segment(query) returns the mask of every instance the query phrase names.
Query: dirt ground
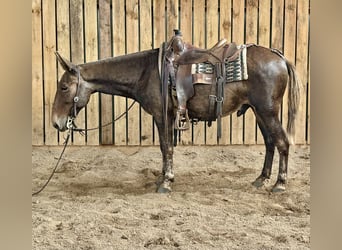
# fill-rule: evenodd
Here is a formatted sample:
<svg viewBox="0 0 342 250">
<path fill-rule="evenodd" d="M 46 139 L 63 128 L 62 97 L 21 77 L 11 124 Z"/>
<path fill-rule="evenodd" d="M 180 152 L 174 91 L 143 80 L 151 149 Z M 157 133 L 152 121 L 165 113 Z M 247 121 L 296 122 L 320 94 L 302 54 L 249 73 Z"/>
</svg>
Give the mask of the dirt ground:
<svg viewBox="0 0 342 250">
<path fill-rule="evenodd" d="M 155 194 L 155 182 L 161 171 L 161 155 L 159 147 L 72 146 L 67 148 L 57 172 L 45 190 L 32 198 L 32 249 L 181 249 L 310 249 L 310 146 L 292 146 L 289 159 L 288 185 L 285 193 L 275 194 L 269 192 L 275 180 L 278 169 L 278 157 L 276 152 L 272 178 L 266 187 L 257 189 L 250 184 L 260 174 L 264 156 L 264 145 L 250 146 L 179 146 L 175 148 L 174 160 L 175 180 L 172 194 Z M 45 181 L 53 168 L 63 147 L 44 147 L 32 148 L 32 187 L 35 192 Z"/>
</svg>

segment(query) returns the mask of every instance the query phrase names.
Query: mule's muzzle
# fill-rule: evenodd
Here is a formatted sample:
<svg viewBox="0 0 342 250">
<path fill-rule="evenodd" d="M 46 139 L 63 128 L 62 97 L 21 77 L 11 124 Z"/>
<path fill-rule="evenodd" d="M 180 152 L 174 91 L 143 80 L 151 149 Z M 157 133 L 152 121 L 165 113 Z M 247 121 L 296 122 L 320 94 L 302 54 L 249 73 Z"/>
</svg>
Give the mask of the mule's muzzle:
<svg viewBox="0 0 342 250">
<path fill-rule="evenodd" d="M 51 121 L 54 128 L 56 128 L 58 131 L 63 132 L 67 130 L 68 129 L 67 124 L 67 123 L 69 119 L 69 115 L 68 117 L 58 116 L 55 114 L 53 114 Z"/>
<path fill-rule="evenodd" d="M 53 127 L 58 130 L 60 130 L 59 125 L 57 123 L 53 123 Z"/>
<path fill-rule="evenodd" d="M 63 132 L 67 130 L 68 129 L 65 125 L 61 125 L 55 122 L 53 122 L 53 127 L 57 129 L 58 131 Z"/>
</svg>

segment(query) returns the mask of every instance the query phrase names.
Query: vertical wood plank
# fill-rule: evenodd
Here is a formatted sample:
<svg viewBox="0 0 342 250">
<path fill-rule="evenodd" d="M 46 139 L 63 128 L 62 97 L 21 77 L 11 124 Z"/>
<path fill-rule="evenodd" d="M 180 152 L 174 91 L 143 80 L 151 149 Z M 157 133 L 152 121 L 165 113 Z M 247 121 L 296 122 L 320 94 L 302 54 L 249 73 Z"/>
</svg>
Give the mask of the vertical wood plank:
<svg viewBox="0 0 342 250">
<path fill-rule="evenodd" d="M 111 57 L 111 28 L 110 5 L 110 0 L 98 0 L 99 9 L 98 13 L 99 31 L 99 59 L 103 59 L 106 58 Z M 113 105 L 112 103 L 113 99 L 113 95 L 102 94 L 100 95 L 101 109 L 101 116 L 100 120 L 102 125 L 112 122 L 113 118 Z M 113 137 L 113 126 L 109 125 L 100 129 L 101 136 L 100 140 L 102 144 L 114 144 Z"/>
<path fill-rule="evenodd" d="M 271 0 L 260 0 L 259 3 L 259 22 L 258 33 L 259 31 L 258 38 L 258 44 L 267 48 L 271 47 L 270 46 L 270 35 L 271 29 L 270 25 L 271 19 Z M 264 144 L 264 140 L 260 130 L 258 127 L 257 132 L 257 139 L 256 143 L 259 144 Z"/>
<path fill-rule="evenodd" d="M 166 41 L 166 33 L 165 26 L 166 24 L 165 1 L 163 1 L 153 0 L 153 46 L 154 48 L 158 48 L 160 47 L 162 43 Z M 154 143 L 155 145 L 159 145 L 159 137 L 158 130 L 156 126 L 154 126 Z"/>
<path fill-rule="evenodd" d="M 192 25 L 193 27 L 192 18 L 192 0 L 180 0 L 180 30 L 182 31 L 183 35 L 183 39 L 184 41 L 190 43 L 191 45 L 193 41 L 192 34 Z"/>
<path fill-rule="evenodd" d="M 69 0 L 61 0 L 56 2 L 57 6 L 56 14 L 57 16 L 57 48 L 60 54 L 62 55 L 66 58 L 70 59 L 70 33 L 69 12 Z M 64 71 L 63 67 L 58 63 L 58 67 L 57 71 L 58 77 L 56 78 L 60 79 Z M 63 143 L 63 140 L 60 139 L 60 143 Z"/>
<path fill-rule="evenodd" d="M 127 54 L 139 51 L 139 22 L 138 24 L 139 18 L 139 6 L 137 0 L 126 0 L 126 23 L 127 27 L 125 36 L 129 38 L 126 42 Z M 137 103 L 128 113 L 128 138 L 127 145 L 139 145 L 140 142 L 139 137 L 139 106 Z M 128 99 L 128 106 L 134 101 L 132 99 Z"/>
<path fill-rule="evenodd" d="M 206 20 L 207 25 L 206 36 L 207 44 L 207 48 L 210 48 L 217 43 L 219 39 L 219 35 L 218 31 L 219 23 L 218 16 L 219 18 L 218 9 L 218 0 L 210 0 L 212 1 L 207 1 L 207 22 Z M 207 127 L 206 132 L 206 144 L 209 145 L 216 145 L 217 143 L 217 121 L 213 122 L 211 127 Z"/>
<path fill-rule="evenodd" d="M 32 67 L 32 145 L 40 145 L 44 144 L 44 132 L 43 127 L 44 123 L 43 114 L 43 81 L 42 48 L 42 29 L 41 14 L 42 16 L 41 0 L 33 0 L 32 3 Z"/>
<path fill-rule="evenodd" d="M 310 84 L 311 80 L 310 79 L 311 75 L 310 72 L 311 65 L 310 60 L 310 55 L 308 58 L 308 82 L 306 91 L 308 91 L 305 93 L 306 97 L 306 105 L 307 113 L 305 123 L 306 121 L 306 143 L 309 144 L 310 144 L 310 136 L 311 128 L 310 121 L 311 107 L 310 102 L 311 104 L 310 87 L 311 87 Z M 304 99 L 303 97 L 302 99 Z"/>
<path fill-rule="evenodd" d="M 125 54 L 126 45 L 125 32 L 125 0 L 113 0 L 112 16 L 113 18 L 113 50 L 114 56 L 119 56 Z M 122 118 L 115 122 L 115 126 L 114 139 L 115 145 L 126 145 L 126 121 L 127 117 L 126 116 Z M 126 111 L 126 98 L 118 96 L 114 96 L 114 112 L 115 118 Z"/>
<path fill-rule="evenodd" d="M 166 23 L 166 14 L 165 10 L 166 6 L 165 5 L 165 1 L 153 0 L 153 17 L 154 31 L 153 29 L 154 48 L 158 48 L 162 43 L 166 41 L 166 29 L 165 31 Z"/>
<path fill-rule="evenodd" d="M 281 51 L 282 52 L 284 52 L 283 42 L 284 14 L 283 16 L 284 10 L 284 0 L 279 0 L 275 1 L 272 1 L 272 18 L 271 22 L 272 27 L 271 38 L 271 48 L 275 48 Z M 279 118 L 284 128 L 284 124 L 282 118 L 282 111 L 283 105 L 281 105 L 279 114 Z"/>
<path fill-rule="evenodd" d="M 205 30 L 205 0 L 198 0 L 193 2 L 194 6 L 194 11 L 193 36 L 193 44 L 198 47 L 200 48 L 204 48 L 205 46 L 205 35 L 206 37 Z M 205 144 L 205 122 L 199 122 L 198 125 L 194 126 L 193 131 L 193 143 L 196 145 L 201 145 Z"/>
<path fill-rule="evenodd" d="M 258 37 L 258 44 L 267 48 L 270 47 L 270 30 L 271 10 L 271 0 L 260 0 L 259 3 L 259 14 L 258 19 L 259 17 Z"/>
<path fill-rule="evenodd" d="M 285 5 L 284 28 L 284 55 L 290 62 L 294 64 L 295 62 L 296 37 L 295 35 L 296 33 L 296 19 L 297 1 L 295 0 L 285 0 Z M 288 119 L 288 88 L 287 86 L 283 99 L 282 116 L 283 126 L 285 130 L 287 125 Z"/>
<path fill-rule="evenodd" d="M 283 16 L 284 8 L 284 0 L 274 0 L 276 1 L 272 1 L 272 18 L 271 22 L 272 27 L 271 40 L 271 47 L 279 50 L 283 52 L 283 22 L 284 14 Z"/>
<path fill-rule="evenodd" d="M 76 64 L 80 64 L 84 63 L 84 44 L 83 13 L 83 5 L 82 0 L 70 0 L 70 28 L 71 34 L 70 33 L 71 42 L 71 61 Z M 82 109 L 78 114 L 76 120 L 76 124 L 81 127 L 85 127 L 85 109 Z M 73 143 L 76 145 L 81 145 L 85 144 L 85 138 L 78 133 L 73 133 Z"/>
<path fill-rule="evenodd" d="M 295 143 L 301 144 L 305 144 L 305 134 L 306 112 L 306 104 L 307 102 L 306 97 L 307 89 L 307 85 L 309 85 L 308 78 L 308 59 L 309 37 L 309 18 L 308 14 L 309 6 L 309 0 L 304 0 L 302 1 L 298 1 L 297 18 L 297 45 L 296 66 L 297 72 L 301 80 L 303 87 L 301 94 L 301 101 L 297 115 L 296 122 L 296 128 Z"/>
<path fill-rule="evenodd" d="M 183 37 L 183 41 L 187 43 L 192 43 L 192 1 L 190 0 L 181 0 L 180 5 L 180 30 L 182 31 Z M 192 133 L 193 127 L 194 126 L 190 125 L 190 129 L 182 132 L 181 135 L 181 140 L 180 144 L 184 145 L 188 145 L 193 143 L 192 138 Z"/>
<path fill-rule="evenodd" d="M 232 37 L 232 41 L 236 43 L 237 44 L 243 44 L 244 42 L 244 1 L 234 0 L 233 1 L 233 17 L 232 24 L 233 22 Z M 231 115 L 232 127 L 232 139 L 231 137 L 232 144 L 243 144 L 243 118 L 241 117 L 237 117 L 235 113 Z M 230 97 L 225 97 L 228 98 Z"/>
<path fill-rule="evenodd" d="M 70 21 L 69 12 L 69 0 L 59 0 L 56 2 L 57 6 L 57 11 L 56 9 L 57 15 L 57 48 L 60 54 L 64 56 L 66 58 L 70 59 L 70 26 L 69 19 Z M 63 67 L 59 64 L 58 65 L 58 79 L 61 79 L 60 78 L 64 72 L 64 71 Z"/>
<path fill-rule="evenodd" d="M 257 43 L 258 37 L 257 39 L 258 31 L 258 0 L 247 0 L 246 3 L 246 28 L 245 35 L 246 39 L 245 44 L 252 43 Z M 244 144 L 255 144 L 256 140 L 256 121 L 255 116 L 252 110 L 253 109 L 248 109 L 243 118 L 244 118 Z"/>
<path fill-rule="evenodd" d="M 231 42 L 232 30 L 232 1 L 230 0 L 220 0 L 220 36 L 221 40 L 223 38 L 227 39 L 227 42 Z"/>
<path fill-rule="evenodd" d="M 44 79 L 44 108 L 45 118 L 44 122 L 45 126 L 45 145 L 57 145 L 57 137 L 58 133 L 56 129 L 52 126 L 51 119 L 52 104 L 53 104 L 57 83 L 57 71 L 56 58 L 54 53 L 56 50 L 56 27 L 55 16 L 56 12 L 55 7 L 55 1 L 42 1 L 43 9 L 43 51 Z"/>
<path fill-rule="evenodd" d="M 227 42 L 231 42 L 232 34 L 232 4 L 231 0 L 220 0 L 220 36 L 221 40 L 223 38 L 227 39 Z M 231 135 L 231 129 L 230 116 L 227 116 L 222 118 L 222 137 L 219 142 L 219 143 L 223 145 L 227 145 L 230 144 L 231 138 L 230 133 Z"/>
<path fill-rule="evenodd" d="M 174 34 L 174 29 L 179 29 L 178 10 L 178 0 L 166 0 L 166 9 L 167 7 L 166 16 L 166 41 L 169 41 L 170 39 Z M 186 139 L 188 135 L 189 131 L 184 131 L 186 132 L 181 132 L 182 134 L 180 138 Z M 186 136 L 183 137 L 184 133 L 185 135 Z M 180 142 L 181 144 L 185 142 Z"/>
<path fill-rule="evenodd" d="M 292 63 L 296 62 L 295 61 L 296 38 L 295 33 L 296 35 L 296 21 L 297 1 L 295 0 L 285 0 L 285 14 L 284 35 L 284 54 L 287 59 Z"/>
<path fill-rule="evenodd" d="M 151 0 L 140 0 L 140 18 L 139 22 L 140 28 L 140 50 L 148 50 L 152 49 L 152 9 Z M 153 141 L 153 120 L 152 116 L 142 109 L 141 112 L 141 136 L 140 140 L 142 145 L 152 145 Z"/>
<path fill-rule="evenodd" d="M 178 4 L 178 0 L 167 0 L 167 27 L 166 25 L 167 31 L 167 39 L 170 39 L 173 35 L 174 34 L 173 30 L 175 29 L 179 29 L 178 10 L 179 6 Z"/>
<path fill-rule="evenodd" d="M 87 62 L 96 61 L 98 58 L 97 28 L 97 0 L 84 0 L 84 5 L 85 41 L 85 61 Z M 93 128 L 99 126 L 99 94 L 97 93 L 92 95 L 87 106 L 87 115 L 86 119 L 88 128 Z M 87 132 L 86 137 L 88 145 L 99 145 L 99 131 L 93 131 Z"/>
</svg>

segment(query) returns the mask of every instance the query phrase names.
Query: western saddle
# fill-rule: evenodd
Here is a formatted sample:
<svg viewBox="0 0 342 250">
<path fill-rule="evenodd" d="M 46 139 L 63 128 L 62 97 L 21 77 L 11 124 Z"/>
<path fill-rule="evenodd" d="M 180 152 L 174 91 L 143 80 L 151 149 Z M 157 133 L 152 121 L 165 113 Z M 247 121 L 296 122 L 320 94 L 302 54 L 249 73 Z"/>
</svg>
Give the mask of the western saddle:
<svg viewBox="0 0 342 250">
<path fill-rule="evenodd" d="M 226 70 L 225 63 L 232 61 L 238 57 L 241 49 L 237 47 L 235 43 L 227 44 L 226 38 L 221 40 L 210 49 L 203 49 L 197 48 L 190 44 L 183 42 L 182 33 L 178 30 L 174 30 L 174 35 L 169 42 L 164 45 L 166 48 L 164 52 L 162 72 L 162 81 L 164 92 L 163 96 L 168 95 L 165 91 L 168 91 L 169 85 L 176 89 L 177 103 L 177 112 L 175 122 L 175 128 L 179 130 L 184 130 L 189 129 L 190 122 L 186 105 L 187 101 L 194 95 L 193 83 L 190 84 L 183 81 L 184 77 L 178 70 L 179 66 L 192 64 L 193 65 L 201 63 L 209 63 L 213 65 L 214 71 L 214 77 L 209 77 L 210 81 L 205 83 L 212 85 L 212 89 L 215 89 L 209 97 L 209 111 L 212 117 L 208 124 L 210 126 L 212 121 L 217 118 L 219 126 L 218 133 L 218 137 L 221 137 L 221 131 L 220 127 L 222 112 L 222 103 L 224 99 L 223 89 L 226 78 Z M 197 74 L 198 78 L 203 78 L 203 74 Z M 193 78 L 197 75 L 193 74 Z M 167 112 L 165 109 L 163 112 Z"/>
</svg>

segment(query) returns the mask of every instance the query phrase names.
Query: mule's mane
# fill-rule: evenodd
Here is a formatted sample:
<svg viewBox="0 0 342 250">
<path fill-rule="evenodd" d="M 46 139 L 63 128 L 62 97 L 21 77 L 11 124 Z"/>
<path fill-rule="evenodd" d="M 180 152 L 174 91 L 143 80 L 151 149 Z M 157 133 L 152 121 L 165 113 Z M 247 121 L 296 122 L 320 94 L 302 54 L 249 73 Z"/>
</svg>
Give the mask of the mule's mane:
<svg viewBox="0 0 342 250">
<path fill-rule="evenodd" d="M 140 76 L 142 71 L 149 66 L 156 67 L 157 63 L 158 55 L 158 49 L 154 49 L 120 56 L 108 58 L 92 62 L 81 64 L 79 66 L 81 70 L 81 74 L 83 78 L 89 81 L 118 81 L 123 83 L 127 82 L 128 83 L 139 79 L 136 78 Z"/>
<path fill-rule="evenodd" d="M 101 93 L 114 94 L 133 98 L 136 93 L 136 83 L 140 82 L 146 84 L 146 81 L 140 81 L 142 77 L 150 74 L 153 70 L 157 70 L 158 56 L 158 49 L 153 49 L 115 57 L 103 59 L 98 61 L 81 64 L 79 65 L 82 78 L 96 85 L 96 90 Z"/>
<path fill-rule="evenodd" d="M 150 55 L 152 55 L 156 53 L 159 49 L 154 49 L 150 50 L 147 50 L 118 56 L 110 57 L 102 59 L 96 60 L 98 61 L 93 61 L 78 65 L 83 68 L 93 67 L 97 65 L 102 65 L 108 63 L 120 63 L 118 62 L 126 63 L 130 61 L 134 60 L 134 62 L 139 64 L 139 62 L 145 61 L 146 58 Z"/>
</svg>

